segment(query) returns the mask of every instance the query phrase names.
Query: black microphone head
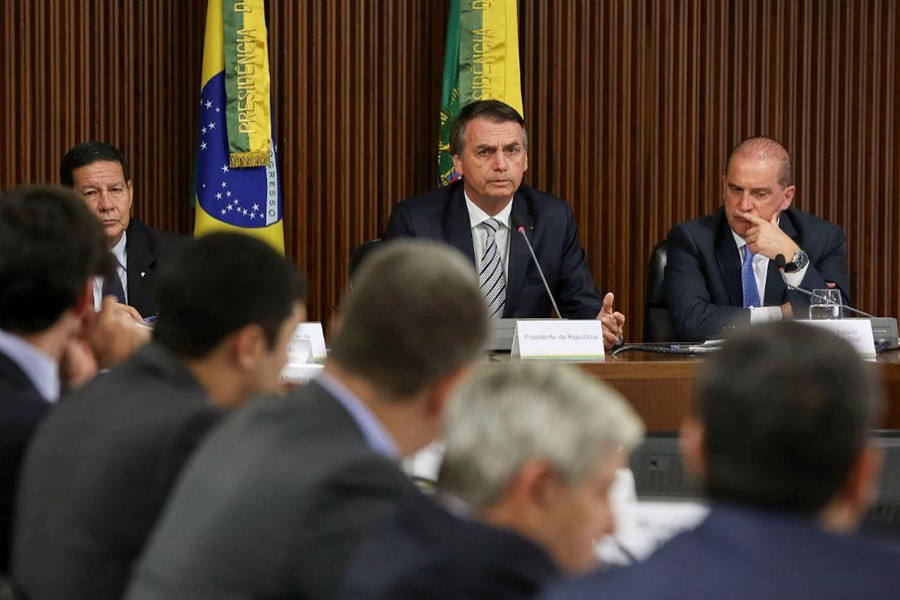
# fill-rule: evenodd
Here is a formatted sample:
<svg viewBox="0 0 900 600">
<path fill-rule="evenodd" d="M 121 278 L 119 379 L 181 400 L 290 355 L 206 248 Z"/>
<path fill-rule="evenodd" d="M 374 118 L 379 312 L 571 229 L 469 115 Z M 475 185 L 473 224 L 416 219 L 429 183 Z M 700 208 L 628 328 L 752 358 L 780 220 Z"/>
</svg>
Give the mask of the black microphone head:
<svg viewBox="0 0 900 600">
<path fill-rule="evenodd" d="M 786 263 L 785 258 L 783 254 L 778 254 L 775 258 L 776 267 L 779 271 L 783 271 L 785 267 Z"/>
<path fill-rule="evenodd" d="M 513 229 L 519 230 L 524 232 L 525 226 L 523 222 L 519 216 L 512 211 L 510 214 L 510 219 Z"/>
</svg>

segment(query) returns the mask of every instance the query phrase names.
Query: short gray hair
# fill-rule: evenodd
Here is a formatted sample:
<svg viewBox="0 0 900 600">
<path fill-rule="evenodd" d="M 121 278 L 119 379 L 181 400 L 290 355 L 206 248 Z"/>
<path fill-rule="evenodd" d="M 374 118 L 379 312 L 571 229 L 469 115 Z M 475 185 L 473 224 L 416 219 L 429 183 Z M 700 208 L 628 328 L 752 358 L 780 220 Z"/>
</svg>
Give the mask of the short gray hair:
<svg viewBox="0 0 900 600">
<path fill-rule="evenodd" d="M 341 313 L 342 324 L 328 358 L 353 374 L 364 378 L 383 393 L 386 399 L 403 399 L 415 395 L 454 371 L 476 360 L 484 349 L 489 320 L 474 268 L 459 252 L 443 244 L 421 240 L 400 240 L 384 244 L 374 252 L 360 268 L 352 293 L 346 297 Z"/>
<path fill-rule="evenodd" d="M 473 508 L 487 508 L 500 500 L 504 489 L 527 460 L 546 459 L 570 485 L 581 483 L 598 467 L 620 450 L 630 451 L 643 437 L 643 425 L 631 406 L 612 388 L 572 366 L 527 363 L 487 365 L 456 389 L 445 416 L 445 452 L 439 479 L 439 488 L 456 496 Z"/>
</svg>

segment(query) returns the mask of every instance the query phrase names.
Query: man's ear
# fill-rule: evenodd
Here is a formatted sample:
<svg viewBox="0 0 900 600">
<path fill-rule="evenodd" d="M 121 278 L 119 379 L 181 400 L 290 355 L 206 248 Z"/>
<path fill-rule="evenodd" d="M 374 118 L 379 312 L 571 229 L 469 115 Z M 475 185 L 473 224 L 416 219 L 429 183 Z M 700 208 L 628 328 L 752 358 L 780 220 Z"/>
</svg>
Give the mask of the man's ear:
<svg viewBox="0 0 900 600">
<path fill-rule="evenodd" d="M 705 478 L 706 468 L 706 456 L 704 448 L 704 440 L 705 432 L 702 423 L 694 416 L 688 416 L 683 420 L 680 432 L 680 447 L 686 470 L 696 480 L 701 481 Z"/>
<path fill-rule="evenodd" d="M 452 158 L 454 165 L 456 171 L 459 176 L 464 176 L 461 158 L 459 155 L 453 154 Z"/>
<path fill-rule="evenodd" d="M 508 491 L 511 495 L 519 498 L 523 504 L 535 508 L 540 513 L 547 510 L 555 504 L 559 483 L 559 476 L 549 463 L 543 460 L 533 459 L 524 463 L 510 482 Z"/>
<path fill-rule="evenodd" d="M 879 478 L 881 472 L 883 460 L 883 451 L 871 443 L 867 443 L 851 466 L 847 476 L 847 480 L 841 491 L 849 507 L 858 515 L 862 515 L 876 500 Z"/>
<path fill-rule="evenodd" d="M 236 366 L 245 371 L 253 370 L 266 351 L 267 345 L 265 334 L 262 328 L 259 324 L 252 323 L 243 327 L 232 334 L 232 355 Z"/>
<path fill-rule="evenodd" d="M 779 210 L 783 211 L 790 207 L 796 190 L 795 186 L 791 185 L 784 190 L 784 200 L 781 205 Z"/>
<path fill-rule="evenodd" d="M 87 281 L 83 289 L 79 295 L 73 308 L 76 315 L 80 317 L 88 313 L 88 311 L 93 312 L 94 308 L 93 283 L 93 277 L 87 279 Z"/>
</svg>

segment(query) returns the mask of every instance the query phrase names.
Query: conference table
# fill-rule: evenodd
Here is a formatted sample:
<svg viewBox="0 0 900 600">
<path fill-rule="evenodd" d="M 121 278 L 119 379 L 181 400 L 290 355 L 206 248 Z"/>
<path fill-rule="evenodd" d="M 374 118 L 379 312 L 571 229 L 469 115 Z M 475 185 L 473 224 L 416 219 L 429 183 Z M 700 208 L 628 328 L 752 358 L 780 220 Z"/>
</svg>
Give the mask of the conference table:
<svg viewBox="0 0 900 600">
<path fill-rule="evenodd" d="M 704 360 L 703 355 L 679 355 L 657 354 L 639 350 L 626 352 L 614 357 L 609 355 L 601 362 L 578 362 L 574 364 L 608 383 L 624 395 L 643 419 L 648 432 L 677 431 L 683 418 L 690 410 L 695 380 Z M 900 351 L 893 350 L 878 355 L 868 363 L 877 373 L 885 386 L 885 410 L 882 429 L 900 429 Z M 509 355 L 501 355 L 494 360 L 502 361 L 510 360 Z"/>
</svg>

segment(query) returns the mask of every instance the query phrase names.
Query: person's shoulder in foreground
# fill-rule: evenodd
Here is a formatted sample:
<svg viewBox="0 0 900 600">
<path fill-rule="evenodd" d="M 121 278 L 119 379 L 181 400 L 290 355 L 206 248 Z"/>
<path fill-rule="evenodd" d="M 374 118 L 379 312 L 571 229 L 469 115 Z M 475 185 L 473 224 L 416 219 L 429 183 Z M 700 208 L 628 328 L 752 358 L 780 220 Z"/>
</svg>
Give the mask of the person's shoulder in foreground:
<svg viewBox="0 0 900 600">
<path fill-rule="evenodd" d="M 855 598 L 889 598 L 897 595 L 900 567 L 900 549 L 885 542 L 826 532 L 805 518 L 789 514 L 777 514 L 747 506 L 722 504 L 714 506 L 708 518 L 694 530 L 679 534 L 643 563 L 594 573 L 578 579 L 557 583 L 550 587 L 541 600 L 583 600 L 612 598 L 669 599 L 721 599 L 749 600 L 761 598 L 785 598 L 817 600 Z"/>
<path fill-rule="evenodd" d="M 465 599 L 524 599 L 532 597 L 548 582 L 562 574 L 584 572 L 595 564 L 594 541 L 615 529 L 607 494 L 617 469 L 626 462 L 629 449 L 639 441 L 642 427 L 629 405 L 610 388 L 573 367 L 561 365 L 495 365 L 483 367 L 455 392 L 445 422 L 444 438 L 445 450 L 435 499 L 419 497 L 404 505 L 362 548 L 348 572 L 344 600 L 386 600 L 396 598 Z"/>
<path fill-rule="evenodd" d="M 775 598 L 820 599 L 896 597 L 900 586 L 900 552 L 895 548 L 858 537 L 854 532 L 873 498 L 880 471 L 881 452 L 868 435 L 882 420 L 882 391 L 879 382 L 846 341 L 824 330 L 789 321 L 758 325 L 733 337 L 704 365 L 698 380 L 696 403 L 680 432 L 685 465 L 698 479 L 711 504 L 710 516 L 696 528 L 678 535 L 641 564 L 559 585 L 547 594 L 546 600 L 568 600 L 610 597 L 663 598 Z"/>
<path fill-rule="evenodd" d="M 489 525 L 475 519 L 457 517 L 432 499 L 418 494 L 409 498 L 376 535 L 356 556 L 354 564 L 348 572 L 342 597 L 346 600 L 388 600 L 397 598 L 496 599 L 520 599 L 533 597 L 547 582 L 559 577 L 559 569 L 540 546 L 514 531 Z"/>
</svg>

